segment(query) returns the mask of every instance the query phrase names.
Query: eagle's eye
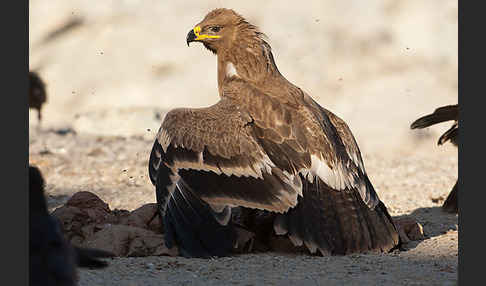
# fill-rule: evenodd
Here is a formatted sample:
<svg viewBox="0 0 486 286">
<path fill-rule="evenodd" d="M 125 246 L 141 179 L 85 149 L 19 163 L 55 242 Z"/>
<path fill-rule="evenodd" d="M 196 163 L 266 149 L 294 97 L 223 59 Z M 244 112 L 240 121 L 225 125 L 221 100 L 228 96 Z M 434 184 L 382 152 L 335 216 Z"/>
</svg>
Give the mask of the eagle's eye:
<svg viewBox="0 0 486 286">
<path fill-rule="evenodd" d="M 220 31 L 221 27 L 217 26 L 214 26 L 210 28 L 211 31 L 216 33 Z"/>
</svg>

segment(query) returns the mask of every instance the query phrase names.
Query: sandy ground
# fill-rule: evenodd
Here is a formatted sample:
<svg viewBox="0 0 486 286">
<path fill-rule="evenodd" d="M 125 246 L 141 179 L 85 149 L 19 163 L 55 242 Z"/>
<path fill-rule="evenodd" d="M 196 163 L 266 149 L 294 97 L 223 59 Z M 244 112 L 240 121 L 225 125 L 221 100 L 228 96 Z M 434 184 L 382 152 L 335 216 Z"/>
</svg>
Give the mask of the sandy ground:
<svg viewBox="0 0 486 286">
<path fill-rule="evenodd" d="M 457 160 L 456 151 L 450 147 L 420 152 L 406 156 L 385 157 L 379 153 L 364 155 L 365 165 L 380 197 L 384 201 L 393 217 L 411 216 L 424 226 L 425 240 L 411 242 L 404 246 L 407 250 L 384 255 L 354 255 L 347 257 L 324 257 L 290 256 L 273 253 L 253 255 L 246 255 L 210 260 L 165 257 L 119 258 L 110 261 L 110 266 L 103 271 L 89 270 L 80 270 L 80 285 L 159 285 L 163 283 L 169 285 L 202 285 L 208 283 L 219 285 L 237 284 L 246 285 L 289 285 L 297 282 L 312 285 L 452 285 L 456 280 L 458 257 L 458 216 L 444 213 L 439 208 L 455 181 L 457 172 Z M 62 204 L 77 191 L 92 191 L 109 204 L 111 209 L 119 208 L 132 210 L 145 203 L 155 201 L 154 190 L 147 176 L 148 155 L 153 141 L 140 136 L 118 137 L 72 134 L 61 135 L 56 132 L 65 130 L 39 130 L 31 124 L 30 139 L 30 162 L 40 167 L 47 181 L 48 204 L 51 211 Z M 423 151 L 428 146 L 420 146 Z"/>
<path fill-rule="evenodd" d="M 457 103 L 457 1 L 434 0 L 358 1 L 304 1 L 297 6 L 294 1 L 258 1 L 144 1 L 132 0 L 100 1 L 95 5 L 79 0 L 30 0 L 30 68 L 38 70 L 47 83 L 48 101 L 43 112 L 44 120 L 39 128 L 35 111 L 30 112 L 30 162 L 40 167 L 46 177 L 49 208 L 54 210 L 77 191 L 93 191 L 113 209 L 133 209 L 155 200 L 154 190 L 147 176 L 147 161 L 155 134 L 167 110 L 179 106 L 197 107 L 209 105 L 217 101 L 215 57 L 198 45 L 185 46 L 185 35 L 212 7 L 234 8 L 263 30 L 269 37 L 279 69 L 290 80 L 305 90 L 321 104 L 341 117 L 348 123 L 360 146 L 368 175 L 393 217 L 412 216 L 423 225 L 427 239 L 409 243 L 404 251 L 383 255 L 357 255 L 342 257 L 285 256 L 273 253 L 207 260 L 164 257 L 122 258 L 111 260 L 108 268 L 102 271 L 80 270 L 80 285 L 201 285 L 205 284 L 278 285 L 300 284 L 307 285 L 452 285 L 456 284 L 458 247 L 457 216 L 443 213 L 440 206 L 457 179 L 457 149 L 448 144 L 437 148 L 436 141 L 449 123 L 418 131 L 408 129 L 412 121 L 442 105 Z M 70 22 L 71 28 L 58 32 Z"/>
</svg>

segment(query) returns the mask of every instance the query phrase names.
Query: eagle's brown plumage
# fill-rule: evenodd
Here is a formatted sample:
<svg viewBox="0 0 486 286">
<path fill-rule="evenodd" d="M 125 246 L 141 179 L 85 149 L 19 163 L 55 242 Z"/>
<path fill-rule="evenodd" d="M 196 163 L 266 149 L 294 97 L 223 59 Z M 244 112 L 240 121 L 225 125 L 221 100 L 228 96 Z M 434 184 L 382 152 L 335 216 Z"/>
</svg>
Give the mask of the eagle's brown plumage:
<svg viewBox="0 0 486 286">
<path fill-rule="evenodd" d="M 441 145 L 448 141 L 450 141 L 453 145 L 457 147 L 459 138 L 458 129 L 459 109 L 458 104 L 454 105 L 449 105 L 437 108 L 433 113 L 424 116 L 414 121 L 411 125 L 411 129 L 420 129 L 428 127 L 432 125 L 448 121 L 454 121 L 452 126 L 445 132 L 441 135 L 437 143 L 439 145 Z M 450 213 L 458 213 L 458 184 L 457 180 L 454 186 L 446 199 L 443 204 L 443 210 Z"/>
<path fill-rule="evenodd" d="M 37 110 L 38 114 L 38 121 L 40 122 L 42 118 L 41 109 L 42 109 L 42 105 L 46 102 L 47 98 L 45 84 L 38 74 L 33 71 L 29 71 L 29 109 L 32 108 Z"/>
<path fill-rule="evenodd" d="M 186 108 L 174 109 L 167 114 L 158 132 L 149 161 L 150 178 L 155 186 L 161 214 L 164 218 L 167 246 L 177 243 L 184 255 L 191 256 L 226 255 L 232 251 L 235 235 L 231 228 L 231 207 L 239 206 L 275 212 L 274 229 L 278 235 L 287 235 L 296 246 L 305 245 L 312 253 L 337 254 L 372 251 L 388 251 L 400 244 L 397 231 L 384 205 L 379 199 L 365 172 L 359 149 L 351 132 L 345 122 L 318 104 L 305 92 L 285 79 L 278 70 L 269 45 L 260 31 L 235 12 L 228 9 L 217 9 L 210 12 L 187 36 L 187 42 L 199 41 L 217 55 L 219 102 L 207 108 L 190 109 Z"/>
</svg>

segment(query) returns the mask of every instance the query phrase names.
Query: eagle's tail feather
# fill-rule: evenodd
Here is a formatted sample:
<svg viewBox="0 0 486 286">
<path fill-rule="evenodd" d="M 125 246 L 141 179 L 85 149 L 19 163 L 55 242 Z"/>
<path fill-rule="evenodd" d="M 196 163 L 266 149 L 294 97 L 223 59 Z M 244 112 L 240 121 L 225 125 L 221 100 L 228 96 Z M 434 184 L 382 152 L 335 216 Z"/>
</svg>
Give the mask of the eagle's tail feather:
<svg viewBox="0 0 486 286">
<path fill-rule="evenodd" d="M 295 245 L 304 244 L 313 254 L 318 250 L 324 255 L 345 254 L 376 251 L 387 252 L 399 246 L 400 242 L 397 230 L 384 204 L 380 201 L 374 209 L 370 209 L 362 200 L 357 191 L 337 191 L 330 188 L 320 181 L 318 185 L 307 183 L 303 190 L 303 197 L 299 197 L 299 203 L 285 214 L 281 215 L 277 220 L 280 229 L 286 229 L 290 238 Z"/>
</svg>

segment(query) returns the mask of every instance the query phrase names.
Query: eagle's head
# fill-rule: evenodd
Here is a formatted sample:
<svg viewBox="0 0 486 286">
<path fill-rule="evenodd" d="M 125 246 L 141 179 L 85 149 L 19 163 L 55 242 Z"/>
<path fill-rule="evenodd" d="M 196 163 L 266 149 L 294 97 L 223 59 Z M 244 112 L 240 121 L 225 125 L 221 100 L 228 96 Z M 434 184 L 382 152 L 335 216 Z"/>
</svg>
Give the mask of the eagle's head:
<svg viewBox="0 0 486 286">
<path fill-rule="evenodd" d="M 244 29 L 256 30 L 256 27 L 250 24 L 240 15 L 231 9 L 220 8 L 210 11 L 200 23 L 196 24 L 194 28 L 189 31 L 186 39 L 188 47 L 190 42 L 201 42 L 208 49 L 214 53 L 217 54 L 220 49 L 224 47 L 229 47 L 237 38 L 239 33 Z"/>
<path fill-rule="evenodd" d="M 240 15 L 231 9 L 220 8 L 211 11 L 188 33 L 186 40 L 189 47 L 189 42 L 201 42 L 208 49 L 218 55 L 218 59 L 223 61 L 217 65 L 222 69 L 218 69 L 218 83 L 222 83 L 227 76 L 237 74 L 240 78 L 257 83 L 267 80 L 269 76 L 282 76 L 279 72 L 266 37 L 256 26 L 251 24 Z"/>
</svg>

